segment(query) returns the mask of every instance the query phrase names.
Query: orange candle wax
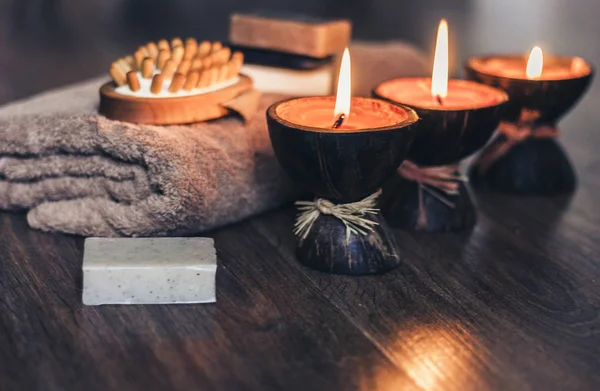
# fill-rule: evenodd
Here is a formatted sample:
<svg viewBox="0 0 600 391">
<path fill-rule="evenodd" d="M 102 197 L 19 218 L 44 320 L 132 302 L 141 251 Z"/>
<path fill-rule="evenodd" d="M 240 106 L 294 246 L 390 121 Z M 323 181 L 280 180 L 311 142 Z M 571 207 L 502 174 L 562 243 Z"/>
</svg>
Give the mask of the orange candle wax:
<svg viewBox="0 0 600 391">
<path fill-rule="evenodd" d="M 548 55 L 544 55 L 543 60 L 543 64 L 540 76 L 528 77 L 526 72 L 528 60 L 528 56 L 516 55 L 508 55 L 506 56 L 499 56 L 471 59 L 469 64 L 472 68 L 481 73 L 502 77 L 516 79 L 547 80 L 559 80 L 572 79 L 587 76 L 591 71 L 591 66 L 583 59 L 579 57 L 564 57 Z"/>
<path fill-rule="evenodd" d="M 439 100 L 432 96 L 431 89 L 432 78 L 421 77 L 423 78 L 402 78 L 390 80 L 382 83 L 376 88 L 375 93 L 379 96 L 411 107 L 434 110 L 467 110 L 480 108 L 494 106 L 505 101 L 506 97 L 504 93 L 494 88 L 474 82 L 462 80 L 449 80 L 447 96 Z"/>
<path fill-rule="evenodd" d="M 349 114 L 338 128 L 334 129 L 332 127 L 336 119 L 334 115 L 335 97 L 331 96 L 324 96 L 320 97 L 307 97 L 290 100 L 279 105 L 276 112 L 282 119 L 291 123 L 304 130 L 331 132 L 346 132 L 376 130 L 383 128 L 400 124 L 410 119 L 407 112 L 401 107 L 379 99 L 355 97 L 351 99 L 351 105 Z"/>
</svg>

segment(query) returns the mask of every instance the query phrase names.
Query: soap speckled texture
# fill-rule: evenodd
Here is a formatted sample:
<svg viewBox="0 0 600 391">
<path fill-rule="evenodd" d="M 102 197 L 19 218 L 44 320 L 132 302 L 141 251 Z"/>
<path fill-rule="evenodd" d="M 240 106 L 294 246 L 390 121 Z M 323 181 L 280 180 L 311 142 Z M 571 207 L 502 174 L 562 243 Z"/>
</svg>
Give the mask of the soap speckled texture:
<svg viewBox="0 0 600 391">
<path fill-rule="evenodd" d="M 157 304 L 206 303 L 215 302 L 216 253 L 213 240 L 209 238 L 90 238 L 85 241 L 83 268 L 84 279 L 83 284 L 83 303 L 87 305 L 116 304 Z"/>
</svg>

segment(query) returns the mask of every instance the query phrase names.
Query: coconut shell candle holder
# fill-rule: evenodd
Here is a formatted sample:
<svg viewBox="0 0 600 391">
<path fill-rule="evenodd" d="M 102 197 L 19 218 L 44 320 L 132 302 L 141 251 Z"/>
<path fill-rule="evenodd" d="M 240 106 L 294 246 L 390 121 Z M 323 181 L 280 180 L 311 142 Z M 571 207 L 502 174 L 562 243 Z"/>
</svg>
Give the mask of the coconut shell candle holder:
<svg viewBox="0 0 600 391">
<path fill-rule="evenodd" d="M 430 94 L 431 78 L 402 78 L 381 83 L 374 91 L 374 96 L 408 105 L 414 109 L 421 120 L 420 126 L 404 164 L 398 168 L 398 174 L 384 188 L 382 199 L 382 211 L 389 224 L 395 227 L 433 232 L 471 228 L 476 222 L 476 211 L 462 176 L 458 172 L 459 162 L 483 147 L 493 134 L 500 120 L 507 97 L 502 91 L 464 80 L 450 80 L 447 100 L 441 105 L 432 100 Z"/>
<path fill-rule="evenodd" d="M 297 98 L 275 103 L 266 111 L 270 137 L 276 155 L 283 168 L 293 180 L 311 190 L 317 198 L 313 201 L 298 201 L 301 212 L 296 223 L 297 247 L 297 258 L 302 264 L 324 272 L 356 275 L 381 273 L 392 269 L 400 264 L 400 258 L 392 234 L 378 212 L 376 202 L 380 187 L 392 175 L 407 153 L 415 133 L 418 117 L 410 108 L 376 99 L 366 98 L 352 98 L 350 114 L 344 122 L 341 115 L 336 122 L 333 118 L 335 96 Z"/>
<path fill-rule="evenodd" d="M 470 169 L 470 179 L 474 185 L 494 191 L 526 195 L 554 195 L 572 192 L 576 186 L 576 174 L 565 152 L 557 140 L 558 134 L 557 121 L 574 106 L 587 89 L 593 78 L 593 69 L 584 59 L 553 56 L 542 57 L 541 49 L 533 49 L 529 59 L 524 55 L 506 56 L 496 56 L 472 58 L 466 63 L 466 72 L 469 79 L 505 90 L 510 97 L 495 139 L 481 154 Z"/>
<path fill-rule="evenodd" d="M 374 89 L 373 96 L 413 107 L 422 121 L 406 160 L 397 170 L 397 174 L 384 188 L 381 202 L 383 215 L 391 226 L 412 230 L 422 230 L 432 232 L 471 228 L 476 223 L 476 211 L 462 177 L 458 172 L 459 162 L 485 145 L 491 137 L 499 122 L 508 97 L 503 91 L 477 83 L 461 80 L 447 80 L 447 25 L 441 21 L 436 50 L 433 78 L 400 78 L 383 82 Z M 439 68 L 439 50 L 445 53 L 443 67 Z"/>
<path fill-rule="evenodd" d="M 137 123 L 162 125 L 173 124 L 182 124 L 209 120 L 229 114 L 232 107 L 236 107 L 243 116 L 246 112 L 244 105 L 255 106 L 255 102 L 232 103 L 246 92 L 252 89 L 252 80 L 246 76 L 238 74 L 244 60 L 241 52 L 232 53 L 231 49 L 218 42 L 203 41 L 199 44 L 195 38 L 188 38 L 184 43 L 179 37 L 170 41 L 162 40 L 141 46 L 131 55 L 119 59 L 112 64 L 109 71 L 112 81 L 103 85 L 100 89 L 100 113 L 111 119 Z"/>
</svg>

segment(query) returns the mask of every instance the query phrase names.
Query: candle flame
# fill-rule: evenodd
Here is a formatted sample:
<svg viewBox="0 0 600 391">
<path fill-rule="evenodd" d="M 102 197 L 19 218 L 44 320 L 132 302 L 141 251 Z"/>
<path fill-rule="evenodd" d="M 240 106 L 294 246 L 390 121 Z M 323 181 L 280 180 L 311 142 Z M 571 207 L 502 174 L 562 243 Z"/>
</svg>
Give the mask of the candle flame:
<svg viewBox="0 0 600 391">
<path fill-rule="evenodd" d="M 349 50 L 346 48 L 343 54 L 338 79 L 336 98 L 334 113 L 334 122 L 342 113 L 347 119 L 350 113 L 351 91 L 351 66 Z"/>
<path fill-rule="evenodd" d="M 431 93 L 434 98 L 446 98 L 448 91 L 448 27 L 446 19 L 442 19 L 439 24 L 437 38 L 433 67 L 432 78 Z"/>
<path fill-rule="evenodd" d="M 534 79 L 540 77 L 542 73 L 543 65 L 543 56 L 542 49 L 536 45 L 531 51 L 527 64 L 526 71 L 526 75 L 528 79 Z"/>
<path fill-rule="evenodd" d="M 583 58 L 579 57 L 575 57 L 572 59 L 571 66 L 571 71 L 575 74 L 582 74 L 586 73 L 587 68 L 587 64 L 585 60 Z"/>
</svg>

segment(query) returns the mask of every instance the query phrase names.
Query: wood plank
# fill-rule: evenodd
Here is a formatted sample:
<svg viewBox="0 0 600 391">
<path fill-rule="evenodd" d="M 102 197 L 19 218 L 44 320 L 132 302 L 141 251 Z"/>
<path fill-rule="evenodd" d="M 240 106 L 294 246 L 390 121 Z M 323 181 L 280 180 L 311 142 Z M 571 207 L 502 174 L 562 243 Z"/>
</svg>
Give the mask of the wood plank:
<svg viewBox="0 0 600 391">
<path fill-rule="evenodd" d="M 493 194 L 477 194 L 480 221 L 473 232 L 432 235 L 396 232 L 406 262 L 395 272 L 382 276 L 356 278 L 325 275 L 302 267 L 293 259 L 292 208 L 213 232 L 222 262 L 218 272 L 219 300 L 216 306 L 83 308 L 80 302 L 82 239 L 61 235 L 48 235 L 28 229 L 23 215 L 0 214 L 0 390 L 247 389 L 475 390 L 494 389 L 525 390 L 600 390 L 599 296 L 600 224 L 598 159 L 600 86 L 597 81 L 575 111 L 561 122 L 561 138 L 578 171 L 580 187 L 571 199 L 525 199 Z M 539 9 L 516 4 L 453 2 L 437 0 L 430 2 L 383 2 L 344 4 L 346 14 L 354 19 L 357 39 L 401 38 L 419 42 L 427 49 L 439 17 L 449 17 L 456 45 L 454 71 L 458 71 L 464 54 L 525 50 L 541 36 L 551 52 L 581 55 L 599 64 L 596 31 L 599 7 L 554 0 L 545 0 L 543 17 L 555 23 L 539 23 Z M 124 32 L 116 42 L 111 35 L 91 34 L 93 23 L 76 23 L 74 32 L 65 35 L 59 11 L 53 23 L 24 23 L 14 9 L 7 50 L 18 48 L 18 56 L 7 56 L 1 102 L 105 72 L 106 64 L 121 52 L 156 34 L 156 23 L 142 23 L 131 7 L 111 22 Z M 185 26 L 212 40 L 227 29 L 210 12 L 208 19 L 170 17 L 160 34 L 173 36 Z M 88 21 L 84 4 L 62 16 Z M 231 5 L 223 3 L 217 7 L 225 18 Z M 398 24 L 397 12 L 414 16 Z M 30 77 L 45 63 L 43 77 Z M 516 28 L 507 32 L 505 21 L 511 19 Z"/>
<path fill-rule="evenodd" d="M 577 256 L 578 238 L 565 238 L 553 245 L 557 238 L 544 233 L 553 215 L 547 212 L 556 205 L 551 200 L 532 200 L 528 203 L 512 198 L 510 202 L 483 205 L 479 224 L 472 234 L 458 233 L 432 235 L 397 232 L 398 242 L 405 255 L 405 264 L 397 270 L 382 276 L 355 278 L 322 274 L 297 265 L 299 271 L 312 280 L 318 289 L 379 347 L 383 354 L 412 377 L 413 381 L 425 389 L 440 387 L 447 389 L 586 389 L 592 385 L 600 385 L 597 369 L 600 365 L 596 347 L 600 346 L 599 291 L 591 287 L 600 268 L 597 262 L 573 262 L 572 258 Z M 286 214 L 272 214 L 266 220 L 258 219 L 252 222 L 265 236 L 278 245 L 281 256 L 293 260 L 293 236 L 280 230 L 282 226 L 291 226 L 294 214 L 291 210 Z M 585 242 L 593 237 L 589 233 L 578 236 Z M 598 253 L 600 245 L 594 245 L 591 251 Z M 515 234 L 514 225 L 521 227 Z"/>
<path fill-rule="evenodd" d="M 135 385 L 135 389 L 271 389 L 304 389 L 308 383 L 323 389 L 349 389 L 375 384 L 383 377 L 401 381 L 410 388 L 415 386 L 406 375 L 400 371 L 358 330 L 350 324 L 342 313 L 325 299 L 303 275 L 297 273 L 295 263 L 282 262 L 275 248 L 247 223 L 214 233 L 220 263 L 217 275 L 218 296 L 216 305 L 83 307 L 80 301 L 82 242 L 79 238 L 45 234 L 28 229 L 22 216 L 2 214 L 0 220 L 0 243 L 2 279 L 0 313 L 0 384 L 8 389 L 42 389 L 49 390 L 82 389 L 92 390 L 123 389 Z"/>
</svg>

